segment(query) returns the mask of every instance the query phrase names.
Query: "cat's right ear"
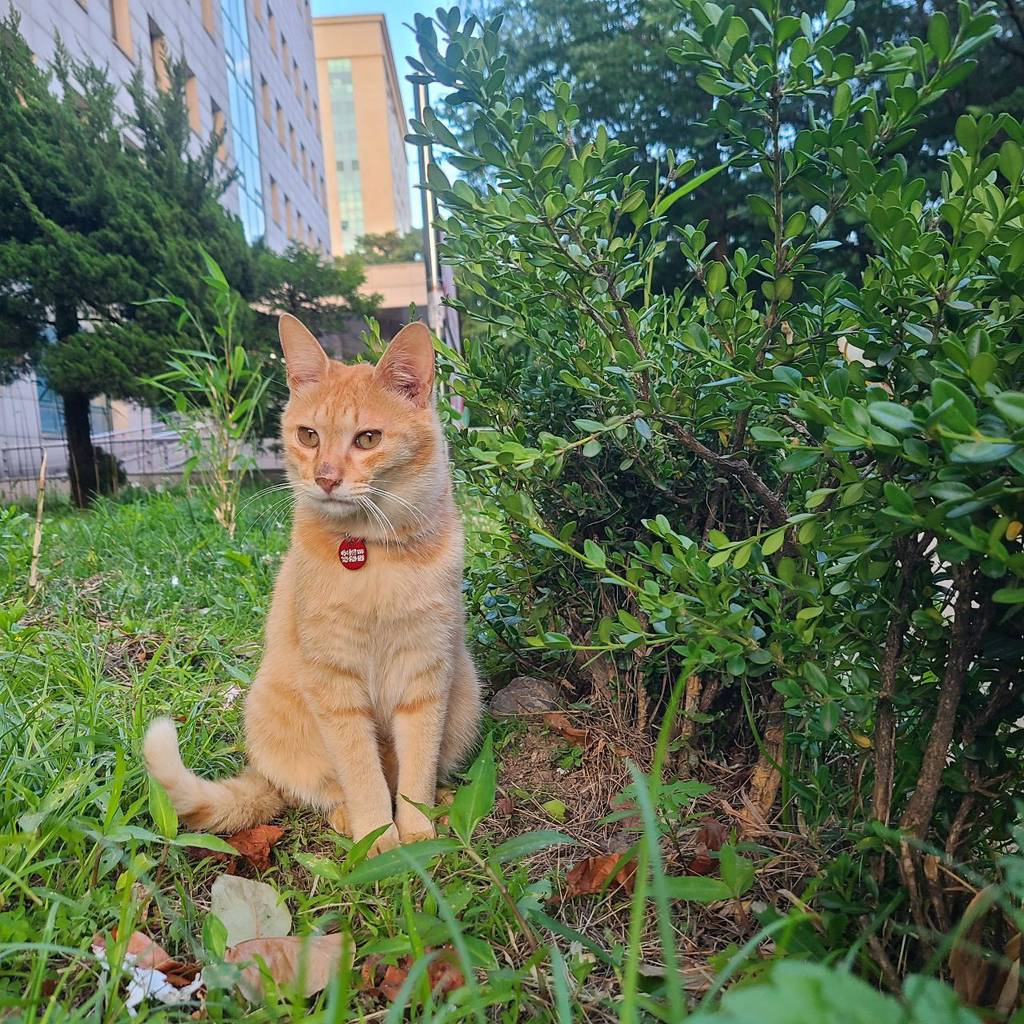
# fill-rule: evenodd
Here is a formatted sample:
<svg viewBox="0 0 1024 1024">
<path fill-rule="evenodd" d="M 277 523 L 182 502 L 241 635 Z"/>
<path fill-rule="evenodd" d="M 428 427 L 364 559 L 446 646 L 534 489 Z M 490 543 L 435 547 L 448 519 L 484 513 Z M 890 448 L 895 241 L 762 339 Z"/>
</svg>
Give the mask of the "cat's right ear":
<svg viewBox="0 0 1024 1024">
<path fill-rule="evenodd" d="M 329 363 L 328 357 L 313 334 L 295 317 L 286 313 L 279 317 L 279 336 L 285 360 L 289 387 L 293 390 L 304 386 L 322 381 L 326 375 Z"/>
</svg>

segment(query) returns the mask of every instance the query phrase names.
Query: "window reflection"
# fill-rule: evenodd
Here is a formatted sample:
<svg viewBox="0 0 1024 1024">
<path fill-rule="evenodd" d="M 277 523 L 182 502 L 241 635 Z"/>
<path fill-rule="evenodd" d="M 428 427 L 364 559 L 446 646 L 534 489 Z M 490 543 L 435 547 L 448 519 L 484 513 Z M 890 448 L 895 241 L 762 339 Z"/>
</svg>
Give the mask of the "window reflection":
<svg viewBox="0 0 1024 1024">
<path fill-rule="evenodd" d="M 246 238 L 251 243 L 265 234 L 265 216 L 263 204 L 261 164 L 256 119 L 256 108 L 244 0 L 221 0 L 229 98 L 229 115 L 235 162 L 238 168 L 239 210 Z"/>
<path fill-rule="evenodd" d="M 351 61 L 347 59 L 330 59 L 328 63 L 329 88 L 339 210 L 341 224 L 343 251 L 352 251 L 358 238 L 365 233 L 363 204 L 359 166 L 355 107 Z"/>
</svg>

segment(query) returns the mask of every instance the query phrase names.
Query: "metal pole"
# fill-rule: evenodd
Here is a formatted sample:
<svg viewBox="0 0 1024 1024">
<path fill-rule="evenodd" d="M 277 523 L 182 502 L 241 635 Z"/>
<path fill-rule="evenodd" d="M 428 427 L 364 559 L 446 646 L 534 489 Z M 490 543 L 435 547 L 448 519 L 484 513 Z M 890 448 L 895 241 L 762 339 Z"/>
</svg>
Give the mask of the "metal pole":
<svg viewBox="0 0 1024 1024">
<path fill-rule="evenodd" d="M 442 337 L 444 313 L 441 304 L 441 286 L 435 222 L 435 203 L 432 195 L 426 187 L 428 166 L 433 162 L 431 146 L 419 146 L 418 154 L 422 209 L 424 260 L 426 273 L 428 325 L 437 337 Z M 428 87 L 422 83 L 417 83 L 414 90 L 416 120 L 422 120 L 423 111 L 429 104 Z"/>
</svg>

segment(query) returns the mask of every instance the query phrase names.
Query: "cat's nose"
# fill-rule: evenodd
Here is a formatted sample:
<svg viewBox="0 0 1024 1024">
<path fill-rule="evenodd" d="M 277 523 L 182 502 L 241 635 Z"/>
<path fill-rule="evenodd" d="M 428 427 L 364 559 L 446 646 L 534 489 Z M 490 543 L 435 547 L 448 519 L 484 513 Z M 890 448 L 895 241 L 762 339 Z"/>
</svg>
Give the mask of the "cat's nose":
<svg viewBox="0 0 1024 1024">
<path fill-rule="evenodd" d="M 330 495 L 334 489 L 338 486 L 341 481 L 340 476 L 330 475 L 317 475 L 314 480 L 326 494 Z"/>
</svg>

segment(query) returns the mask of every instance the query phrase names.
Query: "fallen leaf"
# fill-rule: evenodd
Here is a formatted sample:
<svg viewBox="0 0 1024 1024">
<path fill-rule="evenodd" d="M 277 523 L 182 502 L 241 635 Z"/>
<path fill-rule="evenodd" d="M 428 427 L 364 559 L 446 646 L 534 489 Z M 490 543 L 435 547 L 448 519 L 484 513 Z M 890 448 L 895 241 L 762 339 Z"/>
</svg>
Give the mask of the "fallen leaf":
<svg viewBox="0 0 1024 1024">
<path fill-rule="evenodd" d="M 1009 999 L 1011 1008 L 1016 998 L 1020 975 L 1020 935 L 1015 933 L 1005 942 L 1006 929 L 1012 926 L 997 903 L 996 888 L 988 885 L 976 894 L 965 909 L 959 930 L 948 957 L 948 965 L 954 988 L 961 1001 L 970 1006 L 993 1008 L 1006 1006 Z M 1004 947 L 1003 959 L 986 956 L 984 949 Z"/>
<path fill-rule="evenodd" d="M 495 812 L 498 817 L 511 817 L 515 810 L 515 800 L 510 796 L 506 795 L 498 799 L 495 806 Z"/>
<path fill-rule="evenodd" d="M 784 723 L 782 713 L 783 695 L 777 692 L 770 702 L 765 718 L 768 723 L 764 731 L 762 752 L 751 773 L 748 785 L 748 792 L 751 801 L 762 817 L 767 820 L 775 802 L 781 783 L 781 776 L 778 766 L 783 759 Z"/>
<path fill-rule="evenodd" d="M 204 985 L 198 964 L 180 964 L 174 960 L 156 943 L 143 933 L 133 932 L 129 939 L 123 960 L 117 965 L 108 958 L 107 937 L 101 934 L 94 936 L 91 946 L 93 952 L 108 971 L 119 966 L 127 981 L 124 1005 L 130 1016 L 135 1016 L 136 1009 L 150 999 L 168 1005 L 180 1004 L 192 998 Z"/>
<path fill-rule="evenodd" d="M 432 992 L 436 995 L 447 995 L 465 985 L 465 979 L 458 966 L 454 950 L 450 947 L 444 947 L 428 966 L 427 972 Z"/>
<path fill-rule="evenodd" d="M 709 855 L 706 848 L 697 851 L 686 866 L 686 871 L 688 875 L 706 876 L 714 873 L 716 863 Z"/>
<path fill-rule="evenodd" d="M 270 849 L 284 836 L 284 829 L 277 826 L 264 824 L 235 833 L 227 838 L 227 842 L 232 846 L 259 871 L 267 871 L 270 866 Z"/>
<path fill-rule="evenodd" d="M 587 730 L 574 727 L 562 712 L 548 712 L 542 717 L 546 726 L 564 738 L 580 746 L 585 746 L 589 741 L 590 734 Z"/>
<path fill-rule="evenodd" d="M 710 856 L 710 852 L 720 850 L 728 835 L 728 829 L 724 824 L 712 818 L 704 818 L 695 836 L 696 844 L 695 854 L 686 866 L 686 874 L 704 876 L 712 874 L 717 864 Z"/>
<path fill-rule="evenodd" d="M 227 946 L 235 946 L 250 939 L 287 936 L 291 928 L 291 916 L 279 893 L 268 884 L 239 876 L 224 874 L 216 879 L 212 887 L 210 911 L 221 921 L 227 932 Z"/>
<path fill-rule="evenodd" d="M 409 955 L 402 956 L 397 964 L 385 965 L 382 956 L 374 954 L 367 958 L 360 970 L 364 989 L 371 994 L 381 996 L 389 1002 L 394 1002 L 413 964 L 413 958 Z M 433 995 L 444 996 L 465 985 L 465 978 L 458 966 L 454 950 L 450 945 L 440 949 L 427 967 L 427 975 Z M 426 955 L 435 951 L 425 949 Z"/>
<path fill-rule="evenodd" d="M 177 966 L 177 961 L 152 939 L 143 933 L 135 930 L 129 938 L 126 949 L 126 954 L 134 957 L 133 963 L 141 969 L 152 969 L 164 971 L 173 966 Z M 107 946 L 107 936 L 99 932 L 92 938 L 91 947 L 106 951 Z M 117 929 L 113 928 L 111 938 L 116 944 L 117 936 Z"/>
<path fill-rule="evenodd" d="M 372 955 L 364 962 L 361 972 L 364 987 L 370 994 L 382 996 L 389 1002 L 393 1002 L 406 978 L 412 961 L 410 956 L 403 957 L 396 966 L 383 964 L 383 957 L 379 955 Z"/>
<path fill-rule="evenodd" d="M 264 970 L 278 986 L 288 986 L 301 979 L 303 996 L 308 997 L 320 992 L 328 983 L 337 970 L 347 949 L 344 934 L 271 937 L 249 939 L 227 949 L 223 958 L 229 963 L 250 965 L 242 970 L 238 985 L 249 1002 L 259 1002 L 263 999 Z"/>
<path fill-rule="evenodd" d="M 627 860 L 618 854 L 610 853 L 586 858 L 575 865 L 568 873 L 563 898 L 570 899 L 580 896 L 602 893 L 607 888 L 621 887 L 627 894 L 632 893 L 636 868 L 635 861 Z"/>
<path fill-rule="evenodd" d="M 726 825 L 712 818 L 704 818 L 701 823 L 695 838 L 699 849 L 702 845 L 706 851 L 712 851 L 716 852 L 721 849 L 728 837 L 728 829 Z"/>
</svg>

